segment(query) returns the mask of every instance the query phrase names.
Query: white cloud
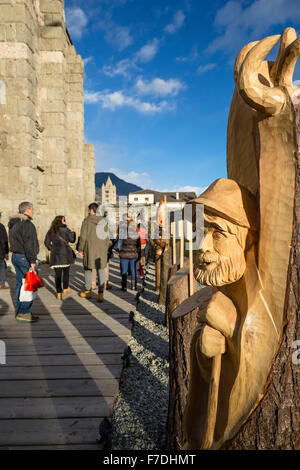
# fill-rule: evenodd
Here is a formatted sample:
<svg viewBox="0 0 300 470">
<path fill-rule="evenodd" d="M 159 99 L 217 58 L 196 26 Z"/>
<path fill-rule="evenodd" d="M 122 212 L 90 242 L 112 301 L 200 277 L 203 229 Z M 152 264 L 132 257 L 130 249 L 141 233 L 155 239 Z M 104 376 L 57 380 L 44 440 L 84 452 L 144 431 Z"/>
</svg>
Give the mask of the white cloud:
<svg viewBox="0 0 300 470">
<path fill-rule="evenodd" d="M 108 29 L 107 28 L 105 37 L 107 41 L 108 42 L 119 51 L 121 52 L 122 51 L 133 43 L 133 39 L 130 34 L 130 27 L 125 27 L 115 26 L 113 27 Z"/>
<path fill-rule="evenodd" d="M 207 189 L 207 187 L 203 187 L 193 186 L 185 185 L 187 186 L 173 186 L 170 190 L 170 188 L 157 189 L 158 191 L 163 192 L 194 192 L 196 193 L 197 197 L 203 192 Z"/>
<path fill-rule="evenodd" d="M 173 34 L 180 30 L 183 25 L 185 18 L 185 14 L 180 10 L 175 13 L 173 18 L 173 22 L 165 26 L 164 30 L 168 33 L 171 34 Z"/>
<path fill-rule="evenodd" d="M 200 65 L 197 70 L 197 73 L 200 75 L 205 73 L 209 71 L 214 69 L 216 67 L 216 63 L 211 63 L 204 65 Z"/>
<path fill-rule="evenodd" d="M 98 103 L 100 99 L 100 92 L 90 92 L 86 90 L 84 90 L 84 99 L 85 103 L 91 104 L 96 103 Z"/>
<path fill-rule="evenodd" d="M 293 85 L 294 87 L 299 86 L 300 86 L 300 80 L 295 80 L 294 82 L 293 80 Z"/>
<path fill-rule="evenodd" d="M 139 50 L 135 55 L 135 59 L 139 61 L 144 63 L 149 62 L 155 57 L 158 51 L 159 43 L 159 39 L 155 38 L 151 41 L 150 41 Z"/>
<path fill-rule="evenodd" d="M 136 65 L 134 61 L 130 59 L 127 58 L 120 61 L 115 65 L 107 65 L 103 66 L 102 70 L 104 74 L 110 77 L 114 77 L 118 75 L 124 76 L 125 78 L 129 78 L 130 76 L 130 71 L 133 70 L 140 70 Z"/>
<path fill-rule="evenodd" d="M 135 184 L 145 189 L 151 188 L 152 184 L 152 181 L 149 174 L 146 172 L 139 173 L 135 171 L 125 172 L 117 168 L 110 168 L 106 170 L 105 171 L 114 173 L 115 175 L 129 183 Z"/>
<path fill-rule="evenodd" d="M 184 83 L 177 79 L 164 80 L 160 78 L 154 78 L 151 82 L 143 81 L 142 79 L 138 79 L 135 86 L 137 90 L 140 95 L 166 96 L 168 95 L 172 96 L 176 96 L 180 90 L 187 88 Z"/>
<path fill-rule="evenodd" d="M 130 28 L 126 26 L 120 26 L 115 23 L 111 18 L 111 12 L 108 12 L 105 16 L 103 20 L 98 23 L 98 25 L 105 33 L 105 40 L 114 48 L 120 52 L 125 49 L 133 43 L 133 37 L 132 39 Z"/>
<path fill-rule="evenodd" d="M 93 58 L 91 55 L 90 57 L 84 58 L 83 57 L 83 62 L 85 66 L 90 62 L 94 61 L 93 60 Z"/>
<path fill-rule="evenodd" d="M 93 92 L 85 91 L 85 102 L 91 104 L 100 103 L 104 109 L 109 109 L 112 111 L 123 107 L 127 107 L 132 108 L 139 112 L 143 114 L 153 114 L 160 113 L 164 111 L 170 111 L 175 109 L 175 106 L 165 101 L 161 101 L 157 103 L 153 103 L 145 101 L 141 101 L 139 98 L 132 96 L 126 96 L 122 91 L 108 92 L 110 91 L 97 92 Z"/>
<path fill-rule="evenodd" d="M 230 0 L 221 8 L 217 12 L 215 17 L 214 24 L 218 31 L 222 32 L 209 45 L 207 51 L 213 53 L 222 50 L 229 54 L 236 52 L 241 46 L 254 39 L 258 39 L 268 31 L 271 27 L 278 26 L 282 28 L 286 27 L 289 21 L 295 23 L 300 20 L 299 0 L 264 0 L 256 0 L 251 2 L 242 2 L 239 0 Z"/>
<path fill-rule="evenodd" d="M 88 21 L 87 17 L 82 9 L 78 7 L 73 7 L 75 8 L 66 8 L 66 22 L 69 34 L 70 34 L 71 38 L 77 39 L 81 39 L 87 25 Z"/>
</svg>

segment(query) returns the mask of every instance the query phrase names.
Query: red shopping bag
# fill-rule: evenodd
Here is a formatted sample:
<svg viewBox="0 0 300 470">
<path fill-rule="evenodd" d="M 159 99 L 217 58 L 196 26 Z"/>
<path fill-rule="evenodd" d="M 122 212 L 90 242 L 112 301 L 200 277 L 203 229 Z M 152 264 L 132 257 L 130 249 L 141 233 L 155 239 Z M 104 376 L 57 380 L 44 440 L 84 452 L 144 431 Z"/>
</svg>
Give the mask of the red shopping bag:
<svg viewBox="0 0 300 470">
<path fill-rule="evenodd" d="M 44 282 L 43 281 L 38 274 L 38 273 L 32 271 L 28 271 L 26 274 L 25 279 L 25 283 L 24 290 L 27 291 L 32 291 L 34 292 L 39 288 L 44 286 Z"/>
</svg>

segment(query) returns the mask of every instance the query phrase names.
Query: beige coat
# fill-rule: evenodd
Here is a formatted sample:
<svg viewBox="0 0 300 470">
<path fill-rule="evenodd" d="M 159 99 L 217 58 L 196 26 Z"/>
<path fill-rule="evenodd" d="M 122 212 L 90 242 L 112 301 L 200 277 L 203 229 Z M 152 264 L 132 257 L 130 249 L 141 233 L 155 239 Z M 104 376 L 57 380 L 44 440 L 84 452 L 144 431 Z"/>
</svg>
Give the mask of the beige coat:
<svg viewBox="0 0 300 470">
<path fill-rule="evenodd" d="M 107 264 L 107 253 L 109 245 L 108 230 L 108 226 L 103 217 L 95 215 L 89 215 L 84 220 L 81 227 L 80 238 L 78 249 L 78 251 L 84 253 L 83 263 L 84 267 L 91 269 L 104 269 Z M 106 238 L 102 238 L 106 235 Z"/>
</svg>

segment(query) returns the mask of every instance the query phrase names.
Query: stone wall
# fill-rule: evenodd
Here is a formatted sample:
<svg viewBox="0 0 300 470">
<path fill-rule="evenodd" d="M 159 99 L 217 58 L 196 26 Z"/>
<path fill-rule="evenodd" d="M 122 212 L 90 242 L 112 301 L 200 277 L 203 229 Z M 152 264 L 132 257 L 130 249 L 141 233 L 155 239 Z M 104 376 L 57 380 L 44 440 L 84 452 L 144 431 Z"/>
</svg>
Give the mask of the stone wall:
<svg viewBox="0 0 300 470">
<path fill-rule="evenodd" d="M 94 150 L 92 145 L 84 145 L 83 71 L 83 62 L 72 44 L 65 25 L 64 0 L 0 0 L 0 211 L 2 211 L 2 223 L 6 224 L 10 216 L 17 212 L 19 203 L 27 200 L 33 202 L 35 209 L 34 222 L 38 230 L 41 245 L 40 258 L 44 257 L 43 240 L 50 223 L 56 215 L 65 215 L 69 226 L 79 231 L 81 222 L 86 213 L 86 206 L 95 199 L 94 170 Z"/>
</svg>

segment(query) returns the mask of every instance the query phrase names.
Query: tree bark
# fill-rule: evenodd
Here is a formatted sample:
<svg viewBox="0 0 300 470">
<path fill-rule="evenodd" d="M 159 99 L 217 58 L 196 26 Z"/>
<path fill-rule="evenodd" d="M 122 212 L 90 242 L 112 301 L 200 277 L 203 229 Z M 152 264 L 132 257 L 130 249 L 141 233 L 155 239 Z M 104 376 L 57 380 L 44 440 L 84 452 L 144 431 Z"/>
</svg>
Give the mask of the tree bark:
<svg viewBox="0 0 300 470">
<path fill-rule="evenodd" d="M 174 320 L 170 317 L 172 313 L 178 305 L 184 301 L 189 295 L 189 267 L 187 266 L 178 271 L 170 280 L 168 284 L 166 304 L 166 314 L 169 319 L 169 356 L 170 360 L 169 371 L 169 406 L 167 426 L 166 450 L 178 450 L 182 448 L 186 441 L 184 436 L 183 427 L 183 416 L 189 384 L 190 368 L 190 347 L 192 335 L 197 323 L 196 315 L 197 309 L 189 314 Z"/>
<path fill-rule="evenodd" d="M 293 450 L 300 449 L 300 346 L 296 346 L 293 341 L 300 340 L 300 156 L 299 152 L 300 144 L 300 105 L 295 108 L 296 118 L 296 134 L 298 142 L 298 151 L 296 155 L 296 175 L 293 234 L 291 252 L 288 274 L 285 306 L 284 325 L 281 342 L 277 355 L 273 363 L 264 397 L 234 438 L 225 444 L 222 448 L 235 450 L 250 449 L 272 449 Z"/>
</svg>

